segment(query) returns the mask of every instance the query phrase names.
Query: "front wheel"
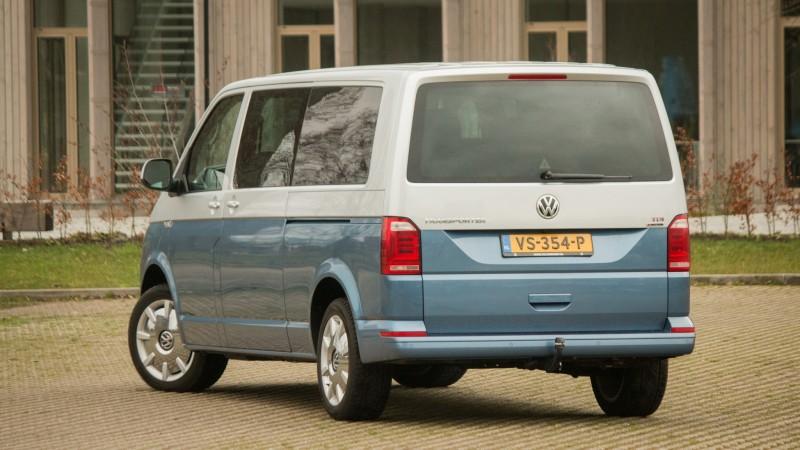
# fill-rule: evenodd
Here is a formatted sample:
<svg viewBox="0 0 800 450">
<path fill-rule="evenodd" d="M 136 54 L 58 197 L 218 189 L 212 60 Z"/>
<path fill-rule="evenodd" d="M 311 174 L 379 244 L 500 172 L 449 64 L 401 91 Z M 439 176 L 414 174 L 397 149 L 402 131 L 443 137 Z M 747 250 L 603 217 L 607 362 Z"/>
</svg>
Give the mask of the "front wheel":
<svg viewBox="0 0 800 450">
<path fill-rule="evenodd" d="M 624 417 L 638 416 L 645 417 L 655 412 L 660 405 L 666 388 L 668 373 L 668 361 L 664 359 L 627 368 L 615 369 L 607 369 L 591 376 L 592 388 L 597 402 L 606 415 Z"/>
<path fill-rule="evenodd" d="M 227 358 L 222 355 L 200 353 L 189 350 L 183 343 L 173 300 L 167 285 L 158 285 L 146 291 L 134 307 L 129 324 L 128 337 L 129 349 L 135 368 L 143 380 L 152 387 L 159 390 L 184 392 L 191 391 L 201 391 L 213 385 L 222 375 L 227 365 Z"/>
<path fill-rule="evenodd" d="M 330 416 L 337 420 L 366 420 L 378 418 L 382 414 L 389 396 L 391 381 L 390 372 L 386 366 L 377 364 L 361 364 L 354 323 L 349 307 L 345 299 L 339 298 L 329 305 L 323 318 L 318 336 L 318 350 L 317 365 L 319 390 L 325 407 Z"/>
</svg>

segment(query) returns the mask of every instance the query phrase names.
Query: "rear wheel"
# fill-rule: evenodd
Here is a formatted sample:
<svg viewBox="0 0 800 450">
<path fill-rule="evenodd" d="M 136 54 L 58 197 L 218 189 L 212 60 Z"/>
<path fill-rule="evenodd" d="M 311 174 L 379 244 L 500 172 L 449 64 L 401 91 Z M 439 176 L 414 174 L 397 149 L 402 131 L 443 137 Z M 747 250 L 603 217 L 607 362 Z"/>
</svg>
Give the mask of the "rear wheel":
<svg viewBox="0 0 800 450">
<path fill-rule="evenodd" d="M 391 384 L 391 375 L 387 366 L 378 364 L 362 364 L 353 319 L 348 305 L 344 297 L 333 301 L 328 307 L 323 318 L 318 336 L 317 354 L 318 383 L 324 406 L 331 417 L 338 420 L 366 420 L 378 418 L 382 414 L 389 396 Z"/>
<path fill-rule="evenodd" d="M 626 368 L 618 369 L 608 369 L 591 376 L 591 383 L 596 400 L 603 411 L 610 416 L 628 417 L 635 416 L 647 416 L 655 412 L 660 405 L 666 388 L 668 373 L 668 363 L 666 359 Z"/>
<path fill-rule="evenodd" d="M 159 285 L 147 290 L 134 307 L 129 324 L 128 337 L 129 349 L 135 368 L 143 380 L 152 387 L 159 390 L 184 392 L 191 391 L 201 391 L 213 385 L 222 375 L 227 365 L 227 357 L 220 355 L 194 352 L 185 347 L 179 328 L 177 316 L 169 289 L 166 285 Z"/>
<path fill-rule="evenodd" d="M 393 368 L 392 376 L 394 380 L 405 387 L 414 388 L 428 388 L 445 387 L 454 384 L 463 377 L 467 370 L 461 366 L 451 365 L 398 365 Z"/>
</svg>

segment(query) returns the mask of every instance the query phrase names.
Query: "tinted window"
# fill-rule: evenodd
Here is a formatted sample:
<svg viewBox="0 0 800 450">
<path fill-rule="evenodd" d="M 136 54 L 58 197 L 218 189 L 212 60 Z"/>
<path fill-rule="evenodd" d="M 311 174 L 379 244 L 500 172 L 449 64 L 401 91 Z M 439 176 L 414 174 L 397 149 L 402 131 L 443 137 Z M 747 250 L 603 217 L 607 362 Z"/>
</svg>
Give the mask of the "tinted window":
<svg viewBox="0 0 800 450">
<path fill-rule="evenodd" d="M 381 89 L 376 87 L 336 87 L 312 89 L 301 131 L 292 180 L 293 185 L 363 184 L 367 180 L 370 160 L 381 94 Z"/>
<path fill-rule="evenodd" d="M 189 154 L 185 173 L 189 191 L 201 191 L 220 190 L 224 176 L 227 158 L 231 142 L 242 100 L 242 95 L 237 95 L 219 101 L 203 125 L 194 142 Z"/>
<path fill-rule="evenodd" d="M 442 28 L 442 5 L 440 0 L 357 0 L 357 62 L 360 65 L 416 62 L 443 61 Z"/>
<path fill-rule="evenodd" d="M 309 92 L 308 88 L 254 92 L 251 98 L 242 133 L 236 164 L 234 184 L 237 188 L 280 186 L 288 185 L 294 150 L 299 137 L 300 127 Z"/>
<path fill-rule="evenodd" d="M 421 86 L 417 95 L 408 166 L 408 180 L 416 182 L 454 182 L 479 183 L 541 182 L 540 174 L 547 169 L 559 173 L 585 173 L 611 175 L 629 175 L 633 181 L 669 180 L 672 176 L 668 152 L 656 107 L 648 87 L 640 83 L 579 81 L 485 81 L 429 84 Z"/>
</svg>

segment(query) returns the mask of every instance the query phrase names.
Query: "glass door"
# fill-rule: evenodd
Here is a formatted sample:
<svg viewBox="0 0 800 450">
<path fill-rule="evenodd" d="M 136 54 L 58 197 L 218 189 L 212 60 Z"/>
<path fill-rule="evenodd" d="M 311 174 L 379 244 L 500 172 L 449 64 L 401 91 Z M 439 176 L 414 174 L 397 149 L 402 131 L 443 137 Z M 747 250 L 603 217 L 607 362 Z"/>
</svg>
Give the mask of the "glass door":
<svg viewBox="0 0 800 450">
<path fill-rule="evenodd" d="M 800 187 L 800 16 L 788 16 L 786 11 L 797 12 L 797 8 L 790 8 L 784 7 L 783 28 L 783 37 L 784 57 L 783 61 L 784 109 L 784 162 L 786 171 L 785 180 L 786 186 L 796 188 Z"/>
<path fill-rule="evenodd" d="M 88 50 L 86 19 L 86 2 L 67 2 L 63 0 L 35 0 L 34 7 L 36 114 L 36 143 L 38 167 L 43 191 L 58 194 L 76 186 L 80 175 L 88 175 L 90 163 L 89 133 Z"/>
</svg>

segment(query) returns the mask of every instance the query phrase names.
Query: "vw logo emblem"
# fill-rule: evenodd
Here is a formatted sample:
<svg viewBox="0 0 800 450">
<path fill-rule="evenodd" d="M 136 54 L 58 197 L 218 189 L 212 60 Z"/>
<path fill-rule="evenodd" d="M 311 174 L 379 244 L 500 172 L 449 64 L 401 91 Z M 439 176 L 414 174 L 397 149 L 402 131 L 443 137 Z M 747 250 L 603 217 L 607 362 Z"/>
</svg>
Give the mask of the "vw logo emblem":
<svg viewBox="0 0 800 450">
<path fill-rule="evenodd" d="M 173 334 L 169 331 L 165 330 L 160 334 L 159 339 L 159 343 L 165 352 L 171 350 L 174 344 L 174 339 Z"/>
<path fill-rule="evenodd" d="M 536 208 L 538 213 L 542 218 L 547 219 L 552 219 L 558 214 L 560 206 L 558 200 L 554 196 L 549 194 L 545 194 L 540 197 L 537 201 Z"/>
</svg>

